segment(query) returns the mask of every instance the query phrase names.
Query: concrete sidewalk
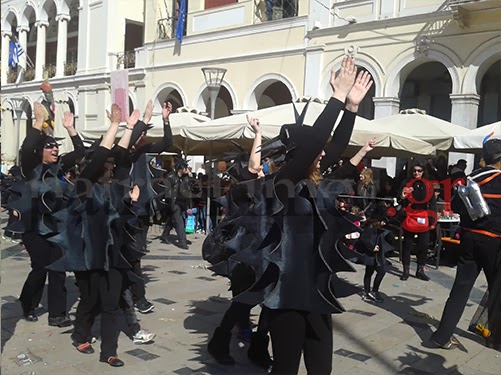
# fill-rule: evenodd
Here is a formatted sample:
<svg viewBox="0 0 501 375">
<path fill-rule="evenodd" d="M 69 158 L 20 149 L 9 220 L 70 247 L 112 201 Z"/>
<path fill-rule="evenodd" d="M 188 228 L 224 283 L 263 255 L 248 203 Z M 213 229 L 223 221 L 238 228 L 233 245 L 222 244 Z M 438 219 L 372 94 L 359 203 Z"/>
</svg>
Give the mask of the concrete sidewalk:
<svg viewBox="0 0 501 375">
<path fill-rule="evenodd" d="M 28 254 L 19 246 L 5 241 L 1 244 L 2 354 L 2 371 L 3 375 L 36 374 L 115 374 L 119 373 L 142 374 L 264 374 L 261 370 L 253 366 L 246 357 L 247 344 L 234 337 L 231 350 L 238 364 L 232 367 L 220 366 L 206 352 L 207 341 L 229 305 L 228 281 L 220 277 L 213 276 L 200 256 L 204 235 L 189 235 L 190 249 L 183 251 L 173 245 L 163 245 L 157 238 L 162 229 L 154 226 L 150 232 L 149 254 L 143 258 L 144 273 L 147 279 L 147 298 L 156 303 L 154 313 L 139 316 L 142 327 L 157 334 L 155 342 L 149 345 L 135 345 L 124 335 L 120 335 L 118 355 L 126 363 L 125 367 L 116 369 L 98 362 L 99 341 L 94 345 L 96 353 L 89 355 L 80 354 L 71 345 L 71 328 L 56 328 L 47 326 L 46 297 L 38 310 L 39 322 L 30 323 L 23 320 L 20 305 L 17 299 L 30 267 Z M 394 259 L 395 270 L 385 276 L 381 289 L 386 296 L 383 304 L 370 304 L 362 301 L 359 294 L 363 276 L 363 267 L 356 266 L 359 272 L 339 274 L 350 284 L 340 285 L 341 301 L 348 312 L 333 316 L 334 335 L 333 374 L 409 374 L 424 375 L 461 374 L 466 375 L 501 374 L 501 353 L 485 348 L 481 338 L 467 331 L 468 324 L 487 288 L 483 275 L 478 279 L 456 333 L 462 347 L 449 351 L 433 348 L 428 339 L 440 317 L 456 272 L 448 267 L 428 271 L 432 281 L 423 282 L 412 277 L 406 282 L 400 282 L 397 273 L 401 265 Z M 78 295 L 72 274 L 68 274 L 67 283 L 70 315 L 74 318 Z M 255 308 L 252 319 L 256 323 L 260 308 Z M 100 331 L 94 327 L 96 338 Z M 303 366 L 300 374 L 307 374 Z"/>
</svg>

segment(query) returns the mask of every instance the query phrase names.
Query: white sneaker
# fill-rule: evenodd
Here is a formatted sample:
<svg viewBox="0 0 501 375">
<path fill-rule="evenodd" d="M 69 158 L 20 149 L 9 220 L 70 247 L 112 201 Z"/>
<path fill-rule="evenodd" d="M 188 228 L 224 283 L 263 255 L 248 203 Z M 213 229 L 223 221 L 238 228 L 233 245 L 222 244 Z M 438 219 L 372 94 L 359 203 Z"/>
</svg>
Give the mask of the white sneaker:
<svg viewBox="0 0 501 375">
<path fill-rule="evenodd" d="M 156 333 L 151 333 L 145 330 L 140 330 L 133 336 L 133 340 L 134 344 L 144 344 L 150 342 L 156 337 Z"/>
<path fill-rule="evenodd" d="M 9 237 L 2 235 L 1 237 L 4 242 L 11 242 L 12 239 Z"/>
</svg>

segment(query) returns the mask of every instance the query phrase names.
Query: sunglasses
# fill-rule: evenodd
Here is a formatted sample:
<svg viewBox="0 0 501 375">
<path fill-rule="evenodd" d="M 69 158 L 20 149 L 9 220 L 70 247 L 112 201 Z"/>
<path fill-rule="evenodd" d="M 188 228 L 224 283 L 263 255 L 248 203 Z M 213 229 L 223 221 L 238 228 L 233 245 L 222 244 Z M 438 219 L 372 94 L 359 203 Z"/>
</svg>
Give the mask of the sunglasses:
<svg viewBox="0 0 501 375">
<path fill-rule="evenodd" d="M 57 148 L 60 146 L 56 143 L 52 142 L 50 143 L 46 143 L 44 146 L 45 149 L 51 149 L 55 147 Z"/>
<path fill-rule="evenodd" d="M 422 173 L 423 171 L 423 169 L 415 169 L 414 168 L 413 173 Z"/>
</svg>

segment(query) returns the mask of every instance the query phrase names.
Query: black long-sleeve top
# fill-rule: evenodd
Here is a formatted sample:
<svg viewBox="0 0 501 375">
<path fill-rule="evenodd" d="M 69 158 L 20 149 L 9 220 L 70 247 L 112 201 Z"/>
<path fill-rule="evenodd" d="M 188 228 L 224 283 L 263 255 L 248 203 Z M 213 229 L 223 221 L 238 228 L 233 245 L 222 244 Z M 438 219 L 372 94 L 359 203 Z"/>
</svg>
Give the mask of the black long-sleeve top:
<svg viewBox="0 0 501 375">
<path fill-rule="evenodd" d="M 155 154 L 159 154 L 164 151 L 166 151 L 171 147 L 173 143 L 173 139 L 171 127 L 169 123 L 164 123 L 163 131 L 164 129 L 163 137 L 160 141 L 148 144 L 146 144 L 132 154 L 132 163 L 138 159 L 141 154 L 148 153 Z M 143 121 L 138 121 L 137 127 L 138 126 L 145 123 L 141 122 Z M 129 148 L 133 146 L 131 144 Z"/>
<path fill-rule="evenodd" d="M 295 183 L 305 178 L 307 172 L 311 165 L 324 148 L 325 145 L 328 140 L 340 111 L 344 108 L 344 103 L 334 98 L 331 98 L 323 111 L 317 119 L 312 127 L 315 131 L 318 139 L 324 140 L 319 142 L 312 142 L 306 147 L 298 147 L 297 151 L 294 156 L 278 173 L 275 181 L 288 179 Z M 335 154 L 342 154 L 347 146 L 354 126 L 354 113 L 353 115 L 353 121 L 348 121 L 348 118 L 338 126 L 339 132 L 337 137 L 333 138 L 329 147 L 329 151 L 335 159 Z M 347 116 L 351 117 L 349 111 Z"/>
<path fill-rule="evenodd" d="M 27 133 L 27 135 L 21 147 L 20 159 L 22 172 L 25 177 L 29 178 L 33 170 L 42 162 L 43 152 L 43 147 L 47 136 L 41 131 L 34 128 L 30 128 Z M 77 161 L 83 157 L 85 153 L 85 148 L 83 142 L 79 136 L 76 135 L 71 138 L 73 144 L 74 150 L 67 154 L 60 156 L 61 168 L 59 173 L 63 174 L 75 165 Z"/>
</svg>

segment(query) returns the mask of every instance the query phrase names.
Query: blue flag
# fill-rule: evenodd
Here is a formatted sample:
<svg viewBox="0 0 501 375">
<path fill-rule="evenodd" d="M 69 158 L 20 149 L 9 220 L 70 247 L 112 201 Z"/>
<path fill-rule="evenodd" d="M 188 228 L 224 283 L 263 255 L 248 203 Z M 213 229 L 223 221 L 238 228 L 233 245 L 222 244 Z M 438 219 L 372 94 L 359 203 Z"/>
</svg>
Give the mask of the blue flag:
<svg viewBox="0 0 501 375">
<path fill-rule="evenodd" d="M 14 68 L 19 64 L 19 59 L 20 57 L 24 52 L 23 48 L 21 47 L 19 43 L 15 43 L 11 40 L 9 43 L 9 57 L 8 64 Z"/>
<path fill-rule="evenodd" d="M 181 4 L 180 6 L 177 25 L 175 34 L 177 39 L 178 39 L 180 44 L 183 40 L 184 29 L 186 16 L 186 0 L 181 0 Z"/>
</svg>

